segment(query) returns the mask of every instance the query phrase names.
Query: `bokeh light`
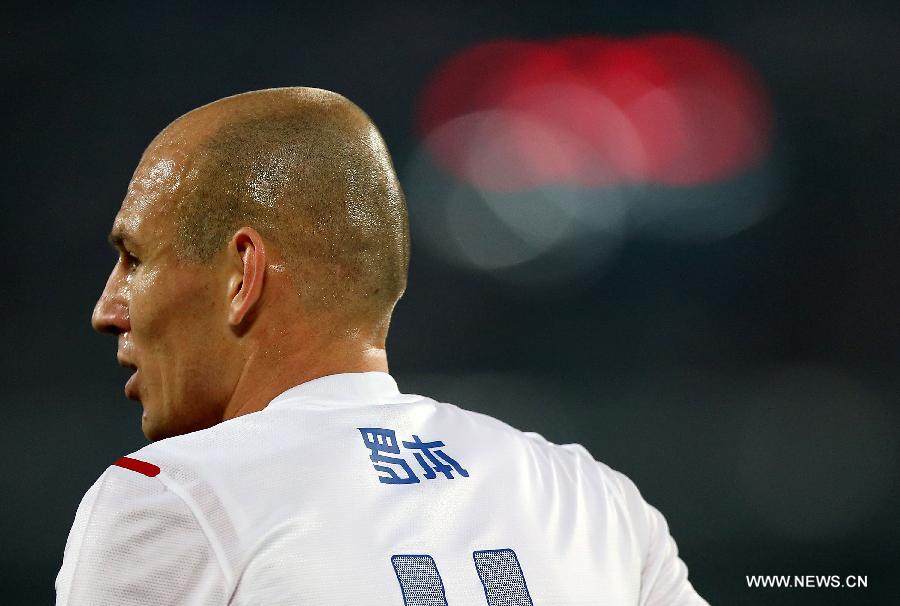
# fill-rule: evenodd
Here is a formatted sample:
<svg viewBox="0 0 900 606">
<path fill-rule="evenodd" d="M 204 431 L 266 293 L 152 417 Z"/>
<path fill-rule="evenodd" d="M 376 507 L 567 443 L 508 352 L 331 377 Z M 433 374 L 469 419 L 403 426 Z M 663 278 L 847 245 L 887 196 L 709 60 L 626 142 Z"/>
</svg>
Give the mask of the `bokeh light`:
<svg viewBox="0 0 900 606">
<path fill-rule="evenodd" d="M 421 236 L 414 242 L 452 265 L 489 274 L 500 281 L 519 286 L 545 287 L 576 283 L 587 284 L 586 276 L 600 276 L 613 259 L 626 235 L 629 190 L 616 188 L 592 190 L 555 186 L 538 187 L 516 192 L 477 189 L 448 175 L 437 168 L 423 145 L 404 168 L 402 177 L 410 203 L 409 211 L 413 232 Z"/>
<path fill-rule="evenodd" d="M 777 170 L 765 162 L 771 144 L 772 112 L 766 91 L 752 68 L 723 45 L 694 36 L 667 34 L 624 39 L 580 36 L 548 41 L 491 40 L 463 50 L 437 69 L 421 93 L 415 123 L 421 139 L 403 174 L 415 231 L 426 234 L 425 244 L 450 263 L 523 285 L 586 284 L 606 272 L 622 242 L 633 234 L 674 242 L 706 242 L 727 238 L 757 223 L 774 209 Z"/>
<path fill-rule="evenodd" d="M 492 41 L 467 49 L 449 60 L 434 75 L 422 93 L 416 124 L 440 166 L 480 189 L 520 190 L 549 183 L 588 187 L 647 182 L 668 185 L 693 185 L 727 178 L 756 164 L 768 151 L 772 117 L 767 95 L 753 69 L 725 46 L 694 36 L 669 34 L 645 36 L 630 40 L 582 37 L 546 42 Z M 443 129 L 439 137 L 432 134 L 454 120 L 459 128 Z M 482 119 L 457 121 L 461 116 L 480 115 Z"/>
</svg>

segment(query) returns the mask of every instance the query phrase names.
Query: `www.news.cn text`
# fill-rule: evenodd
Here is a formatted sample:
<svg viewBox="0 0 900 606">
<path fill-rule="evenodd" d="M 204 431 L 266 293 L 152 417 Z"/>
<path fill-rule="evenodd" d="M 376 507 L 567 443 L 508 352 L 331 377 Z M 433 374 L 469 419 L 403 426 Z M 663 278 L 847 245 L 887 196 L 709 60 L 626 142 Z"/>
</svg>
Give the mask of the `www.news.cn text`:
<svg viewBox="0 0 900 606">
<path fill-rule="evenodd" d="M 821 589 L 838 588 L 848 588 L 853 589 L 868 588 L 868 575 L 746 575 L 747 586 L 751 588 L 817 588 Z"/>
</svg>

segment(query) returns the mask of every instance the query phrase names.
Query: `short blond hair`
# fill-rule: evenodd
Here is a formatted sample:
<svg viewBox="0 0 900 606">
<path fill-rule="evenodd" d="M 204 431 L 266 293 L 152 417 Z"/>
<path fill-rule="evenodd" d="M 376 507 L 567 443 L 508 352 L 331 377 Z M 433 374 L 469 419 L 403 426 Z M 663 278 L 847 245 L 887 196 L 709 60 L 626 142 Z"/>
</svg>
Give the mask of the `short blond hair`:
<svg viewBox="0 0 900 606">
<path fill-rule="evenodd" d="M 225 118 L 200 144 L 191 159 L 190 177 L 175 206 L 176 250 L 181 258 L 202 262 L 209 261 L 241 226 L 251 226 L 278 245 L 307 310 L 331 309 L 354 317 L 363 314 L 387 319 L 405 289 L 409 258 L 408 219 L 404 197 L 383 138 L 367 115 L 347 99 L 333 92 L 304 88 L 286 88 L 248 93 L 223 100 L 233 105 L 225 108 Z"/>
</svg>

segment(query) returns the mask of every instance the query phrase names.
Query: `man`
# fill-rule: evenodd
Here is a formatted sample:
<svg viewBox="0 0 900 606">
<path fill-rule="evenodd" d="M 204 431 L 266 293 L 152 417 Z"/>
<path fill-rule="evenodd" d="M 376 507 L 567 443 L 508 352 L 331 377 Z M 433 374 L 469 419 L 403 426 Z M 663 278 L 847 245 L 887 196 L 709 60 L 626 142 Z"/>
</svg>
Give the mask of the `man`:
<svg viewBox="0 0 900 606">
<path fill-rule="evenodd" d="M 119 256 L 92 316 L 95 329 L 118 336 L 118 363 L 134 369 L 124 393 L 143 405 L 142 429 L 151 444 L 108 467 L 79 505 L 56 585 L 58 605 L 254 604 L 504 605 L 621 604 L 704 604 L 691 587 L 662 515 L 645 503 L 630 480 L 594 460 L 580 445 L 558 446 L 487 417 L 419 396 L 401 394 L 388 372 L 385 341 L 392 310 L 405 288 L 409 251 L 406 205 L 384 142 L 366 114 L 342 96 L 318 89 L 286 88 L 239 94 L 202 107 L 176 120 L 154 139 L 140 161 L 109 236 Z"/>
</svg>

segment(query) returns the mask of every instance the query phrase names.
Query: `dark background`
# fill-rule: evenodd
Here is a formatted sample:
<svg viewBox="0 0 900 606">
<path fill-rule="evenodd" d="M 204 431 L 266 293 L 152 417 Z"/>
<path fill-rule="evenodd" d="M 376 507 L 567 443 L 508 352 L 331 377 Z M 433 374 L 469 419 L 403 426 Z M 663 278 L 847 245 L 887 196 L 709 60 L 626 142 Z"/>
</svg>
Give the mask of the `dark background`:
<svg viewBox="0 0 900 606">
<path fill-rule="evenodd" d="M 900 591 L 898 398 L 900 227 L 897 139 L 900 134 L 900 16 L 894 4 L 717 1 L 697 3 L 445 3 L 201 4 L 135 3 L 129 7 L 7 9 L 2 22 L 3 184 L 3 362 L 0 446 L 3 492 L 0 522 L 0 603 L 50 604 L 65 540 L 81 495 L 112 460 L 143 446 L 138 405 L 121 396 L 126 370 L 116 367 L 114 340 L 91 333 L 89 315 L 114 260 L 105 238 L 142 149 L 168 122 L 192 108 L 234 93 L 273 86 L 308 85 L 336 90 L 362 106 L 382 129 L 403 180 L 420 145 L 412 126 L 417 96 L 432 72 L 456 51 L 496 37 L 544 39 L 579 33 L 628 36 L 657 32 L 691 33 L 726 44 L 756 69 L 768 88 L 776 118 L 772 150 L 760 171 L 769 176 L 772 212 L 728 237 L 699 240 L 656 237 L 648 231 L 631 230 L 608 261 L 574 279 L 529 285 L 446 261 L 431 245 L 415 214 L 431 202 L 408 186 L 414 246 L 408 293 L 398 307 L 389 343 L 391 367 L 403 390 L 424 393 L 490 414 L 556 442 L 581 442 L 599 459 L 629 475 L 666 516 L 697 590 L 713 604 L 895 604 Z M 747 589 L 745 574 L 868 575 L 868 589 Z"/>
</svg>

